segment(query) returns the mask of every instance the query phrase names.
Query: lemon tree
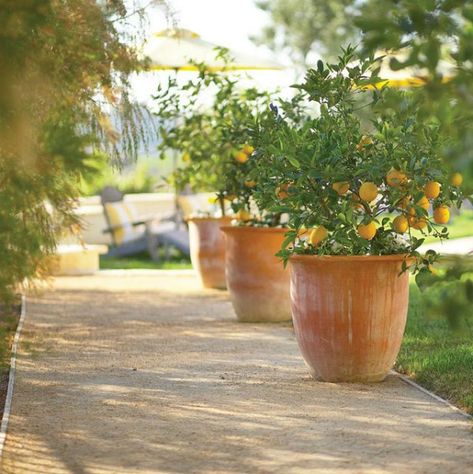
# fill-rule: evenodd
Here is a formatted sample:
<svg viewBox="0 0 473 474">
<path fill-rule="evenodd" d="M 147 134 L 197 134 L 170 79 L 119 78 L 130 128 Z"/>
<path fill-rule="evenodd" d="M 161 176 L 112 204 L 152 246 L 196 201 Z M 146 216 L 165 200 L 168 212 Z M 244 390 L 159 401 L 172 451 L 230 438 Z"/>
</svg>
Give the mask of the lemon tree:
<svg viewBox="0 0 473 474">
<path fill-rule="evenodd" d="M 256 202 L 272 211 L 287 214 L 290 229 L 281 254 L 286 260 L 291 254 L 346 255 L 370 255 L 407 254 L 414 257 L 413 271 L 428 267 L 437 259 L 433 251 L 422 257 L 417 250 L 428 234 L 442 239 L 448 237 L 447 227 L 451 207 L 459 207 L 464 199 L 458 176 L 449 174 L 440 155 L 446 144 L 440 142 L 444 136 L 438 133 L 438 123 L 434 120 L 423 120 L 417 113 L 409 92 L 384 88 L 380 91 L 374 86 L 378 81 L 373 59 L 356 61 L 355 50 L 349 47 L 342 53 L 337 64 L 325 64 L 319 61 L 316 69 L 308 70 L 304 83 L 294 86 L 304 94 L 307 101 L 316 104 L 320 112 L 313 118 L 292 117 L 281 108 L 274 108 L 257 123 L 254 132 L 258 146 L 258 172 L 263 183 L 255 192 Z M 369 122 L 360 118 L 360 109 L 370 118 Z M 392 108 L 394 102 L 403 106 Z"/>
<path fill-rule="evenodd" d="M 172 150 L 180 156 L 179 165 L 172 178 L 177 188 L 181 190 L 188 186 L 194 191 L 215 191 L 222 213 L 225 214 L 225 204 L 231 204 L 235 212 L 239 212 L 243 220 L 250 220 L 250 197 L 257 182 L 252 172 L 254 147 L 251 143 L 249 125 L 257 114 L 269 106 L 269 94 L 252 87 L 239 87 L 240 77 L 229 71 L 214 73 L 203 63 L 198 65 L 198 76 L 183 84 L 174 79 L 159 89 L 155 97 L 157 108 L 157 115 L 164 121 L 159 131 L 160 141 L 159 150 L 163 158 Z M 228 62 L 229 58 L 225 50 L 220 50 L 218 55 Z"/>
</svg>

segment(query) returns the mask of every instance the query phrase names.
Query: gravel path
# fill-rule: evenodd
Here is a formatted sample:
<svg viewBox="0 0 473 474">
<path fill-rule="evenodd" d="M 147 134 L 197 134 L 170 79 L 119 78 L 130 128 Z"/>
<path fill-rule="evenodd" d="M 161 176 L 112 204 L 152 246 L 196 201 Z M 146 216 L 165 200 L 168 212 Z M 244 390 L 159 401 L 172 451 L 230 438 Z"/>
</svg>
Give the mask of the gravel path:
<svg viewBox="0 0 473 474">
<path fill-rule="evenodd" d="M 391 375 L 383 384 L 363 385 L 319 383 L 310 378 L 300 357 L 290 325 L 260 325 L 236 323 L 226 293 L 200 291 L 192 274 L 185 272 L 114 276 L 112 272 L 98 277 L 58 279 L 55 288 L 30 301 L 17 366 L 17 375 L 10 426 L 1 467 L 1 473 L 141 473 L 411 473 L 468 473 L 473 467 L 473 435 L 471 424 L 458 414 Z"/>
</svg>

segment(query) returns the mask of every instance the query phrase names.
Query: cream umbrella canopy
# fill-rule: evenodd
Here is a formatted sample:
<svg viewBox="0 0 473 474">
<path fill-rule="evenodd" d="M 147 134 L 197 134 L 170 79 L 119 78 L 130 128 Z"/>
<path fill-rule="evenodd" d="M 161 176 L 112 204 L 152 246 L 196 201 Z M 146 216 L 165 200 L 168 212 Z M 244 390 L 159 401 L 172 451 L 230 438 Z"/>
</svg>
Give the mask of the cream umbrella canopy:
<svg viewBox="0 0 473 474">
<path fill-rule="evenodd" d="M 186 29 L 167 29 L 153 35 L 148 41 L 144 50 L 145 55 L 150 59 L 150 70 L 159 70 L 198 71 L 194 63 L 205 63 L 211 71 L 234 70 L 281 70 L 285 68 L 279 63 L 252 55 L 231 50 L 229 52 L 230 62 L 226 64 L 223 59 L 216 57 L 216 50 L 219 46 L 210 42 L 203 40 L 198 34 Z"/>
</svg>

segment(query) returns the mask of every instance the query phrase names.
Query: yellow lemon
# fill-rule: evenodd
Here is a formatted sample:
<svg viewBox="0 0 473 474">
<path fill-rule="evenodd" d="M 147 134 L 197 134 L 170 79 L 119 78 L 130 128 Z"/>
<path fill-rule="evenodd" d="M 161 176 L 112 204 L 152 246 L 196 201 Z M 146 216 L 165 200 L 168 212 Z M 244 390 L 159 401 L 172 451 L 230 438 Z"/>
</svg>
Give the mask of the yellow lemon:
<svg viewBox="0 0 473 474">
<path fill-rule="evenodd" d="M 374 183 L 370 182 L 366 182 L 361 185 L 359 191 L 359 197 L 365 201 L 370 202 L 374 201 L 377 198 L 378 194 L 378 188 Z"/>
<path fill-rule="evenodd" d="M 365 146 L 373 144 L 373 141 L 371 137 L 363 135 L 360 140 L 360 141 L 356 147 L 357 151 L 361 151 Z"/>
<path fill-rule="evenodd" d="M 367 240 L 372 240 L 376 234 L 377 233 L 377 229 L 375 223 L 372 221 L 365 225 L 361 224 L 360 224 L 357 229 L 358 234 L 363 238 Z"/>
<path fill-rule="evenodd" d="M 364 208 L 363 204 L 360 202 L 360 198 L 355 194 L 351 194 L 351 198 L 352 202 L 351 204 L 354 209 L 357 210 L 363 210 Z"/>
<path fill-rule="evenodd" d="M 246 144 L 245 143 L 242 150 L 245 154 L 250 155 L 254 152 L 254 147 L 250 145 Z"/>
<path fill-rule="evenodd" d="M 407 178 L 406 174 L 400 171 L 393 168 L 387 173 L 386 178 L 386 183 L 390 186 L 394 187 L 398 187 L 406 183 L 407 182 Z"/>
<path fill-rule="evenodd" d="M 420 207 L 426 210 L 428 210 L 430 206 L 429 200 L 428 200 L 426 196 L 423 196 L 422 198 L 418 200 L 416 204 Z"/>
<path fill-rule="evenodd" d="M 334 184 L 333 182 L 332 189 L 333 189 L 341 196 L 346 194 L 348 192 L 349 188 L 349 183 L 347 182 L 335 182 Z"/>
<path fill-rule="evenodd" d="M 450 213 L 449 208 L 445 205 L 441 205 L 435 209 L 433 214 L 434 218 L 434 221 L 438 224 L 447 224 L 450 219 Z"/>
<path fill-rule="evenodd" d="M 398 201 L 396 205 L 400 208 L 403 209 L 407 209 L 410 203 L 410 196 L 405 196 Z"/>
<path fill-rule="evenodd" d="M 418 218 L 414 216 L 410 216 L 408 220 L 410 226 L 414 228 L 414 229 L 421 230 L 427 226 L 427 222 L 425 218 L 421 217 L 422 218 Z"/>
<path fill-rule="evenodd" d="M 242 164 L 248 161 L 248 155 L 242 151 L 240 151 L 235 154 L 235 160 Z"/>
<path fill-rule="evenodd" d="M 310 233 L 309 238 L 309 242 L 314 246 L 316 246 L 321 242 L 327 238 L 328 234 L 328 230 L 322 225 L 318 227 L 313 229 Z"/>
<path fill-rule="evenodd" d="M 408 229 L 409 225 L 408 220 L 404 215 L 399 215 L 394 219 L 392 224 L 394 229 L 397 233 L 401 234 L 405 233 Z"/>
<path fill-rule="evenodd" d="M 236 213 L 236 218 L 239 220 L 244 222 L 252 219 L 252 215 L 246 210 L 242 209 Z"/>
<path fill-rule="evenodd" d="M 217 203 L 219 199 L 218 198 L 217 196 L 212 196 L 208 198 L 208 202 L 211 204 L 213 204 Z"/>
<path fill-rule="evenodd" d="M 435 181 L 430 181 L 424 186 L 424 190 L 425 196 L 429 199 L 435 199 L 439 196 L 440 192 L 441 184 Z"/>
<path fill-rule="evenodd" d="M 308 232 L 308 229 L 304 226 L 302 226 L 297 232 L 298 237 L 302 237 L 304 235 Z"/>
<path fill-rule="evenodd" d="M 185 162 L 189 162 L 191 158 L 189 152 L 188 154 L 187 152 L 182 155 L 182 161 Z"/>
<path fill-rule="evenodd" d="M 276 196 L 280 199 L 284 199 L 288 197 L 289 195 L 288 191 L 289 187 L 289 186 L 288 182 L 277 187 L 276 192 Z"/>
<path fill-rule="evenodd" d="M 451 176 L 451 183 L 453 186 L 460 187 L 463 182 L 463 177 L 461 173 L 457 172 Z"/>
<path fill-rule="evenodd" d="M 244 185 L 247 187 L 252 188 L 256 186 L 256 182 L 253 180 L 248 180 L 244 182 Z"/>
</svg>

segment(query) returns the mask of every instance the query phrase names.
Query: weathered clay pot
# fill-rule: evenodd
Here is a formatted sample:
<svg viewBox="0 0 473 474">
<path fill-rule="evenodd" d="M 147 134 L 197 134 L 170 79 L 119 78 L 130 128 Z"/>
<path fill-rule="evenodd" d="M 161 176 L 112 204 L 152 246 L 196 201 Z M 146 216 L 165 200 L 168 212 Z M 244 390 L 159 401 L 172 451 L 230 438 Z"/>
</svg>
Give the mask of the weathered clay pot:
<svg viewBox="0 0 473 474">
<path fill-rule="evenodd" d="M 294 256 L 290 258 L 291 274 L 291 300 L 295 333 L 302 354 L 314 377 L 328 382 L 371 382 L 382 381 L 392 367 L 399 352 L 405 327 L 408 307 L 409 288 L 408 271 L 400 274 L 405 256 L 401 255 L 384 256 Z"/>
<path fill-rule="evenodd" d="M 287 229 L 277 228 L 238 227 L 222 227 L 226 240 L 226 273 L 227 285 L 235 312 L 239 321 L 246 322 L 275 322 L 291 320 L 291 314 L 289 288 L 290 277 L 288 269 L 284 269 L 282 262 L 275 254 L 280 250 Z"/>
<path fill-rule="evenodd" d="M 200 218 L 195 217 L 188 220 L 189 228 L 191 262 L 198 275 L 203 287 L 207 288 L 226 289 L 225 276 L 225 243 L 224 236 L 220 229 L 222 225 L 227 225 L 231 222 L 231 217 L 213 218 L 210 217 Z"/>
</svg>

